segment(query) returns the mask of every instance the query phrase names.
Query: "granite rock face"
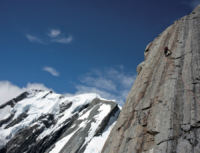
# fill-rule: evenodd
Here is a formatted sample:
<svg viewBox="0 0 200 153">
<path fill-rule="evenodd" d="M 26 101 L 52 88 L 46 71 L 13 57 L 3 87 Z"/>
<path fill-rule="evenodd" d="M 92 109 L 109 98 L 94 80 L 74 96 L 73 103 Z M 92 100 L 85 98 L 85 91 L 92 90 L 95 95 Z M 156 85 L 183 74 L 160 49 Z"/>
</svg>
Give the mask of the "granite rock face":
<svg viewBox="0 0 200 153">
<path fill-rule="evenodd" d="M 154 41 L 149 44 L 145 50 L 145 61 L 140 71 L 128 96 L 117 121 L 108 138 L 101 153 L 200 153 L 200 105 L 198 101 L 200 101 L 200 4 L 193 12 L 177 21 L 157 37 Z M 167 46 L 173 52 L 167 59 L 164 55 L 164 47 Z M 198 99 L 197 101 L 188 90 L 186 84 Z M 176 73 L 180 74 L 183 78 L 184 82 L 182 80 Z"/>
<path fill-rule="evenodd" d="M 145 64 L 145 62 L 140 63 L 137 67 L 137 73 L 138 75 L 141 71 Z"/>
</svg>

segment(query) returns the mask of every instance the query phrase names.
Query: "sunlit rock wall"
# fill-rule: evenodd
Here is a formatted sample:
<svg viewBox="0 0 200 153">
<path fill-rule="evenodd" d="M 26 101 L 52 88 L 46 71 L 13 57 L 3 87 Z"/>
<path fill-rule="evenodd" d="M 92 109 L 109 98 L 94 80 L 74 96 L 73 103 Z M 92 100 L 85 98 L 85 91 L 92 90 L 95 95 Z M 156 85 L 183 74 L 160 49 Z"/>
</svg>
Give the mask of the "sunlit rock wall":
<svg viewBox="0 0 200 153">
<path fill-rule="evenodd" d="M 200 100 L 200 5 L 193 12 L 177 21 L 157 37 L 154 41 L 149 44 L 145 50 L 145 61 L 130 92 L 127 97 L 126 101 L 117 121 L 104 146 L 102 153 L 200 153 L 200 105 L 198 102 Z M 167 59 L 164 55 L 164 47 L 167 46 L 173 53 Z M 198 100 L 195 100 L 194 96 L 190 93 L 184 83 L 176 73 L 177 73 L 181 75 L 186 84 L 189 88 L 196 96 Z M 174 67 L 175 73 L 172 71 Z"/>
</svg>

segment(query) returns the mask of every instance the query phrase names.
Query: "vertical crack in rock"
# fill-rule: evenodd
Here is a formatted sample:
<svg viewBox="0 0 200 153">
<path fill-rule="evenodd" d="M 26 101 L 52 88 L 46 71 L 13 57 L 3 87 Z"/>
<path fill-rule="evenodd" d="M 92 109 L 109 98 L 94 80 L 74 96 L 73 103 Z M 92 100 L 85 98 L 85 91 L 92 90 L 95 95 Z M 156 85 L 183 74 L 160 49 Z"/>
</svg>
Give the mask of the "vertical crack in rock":
<svg viewBox="0 0 200 153">
<path fill-rule="evenodd" d="M 200 101 L 200 48 L 200 5 L 193 10 L 193 12 L 177 21 L 160 34 L 157 38 L 146 47 L 144 55 L 145 57 L 145 61 L 137 67 L 138 75 L 131 90 L 128 95 L 119 117 L 106 142 L 101 153 L 115 152 L 116 153 L 130 153 L 134 152 L 141 153 L 176 153 L 200 152 L 200 105 L 198 102 L 187 88 L 184 83 L 185 82 L 189 88 Z M 164 49 L 167 45 L 172 52 L 172 53 L 167 59 L 164 55 Z M 181 75 L 184 81 L 180 78 L 177 74 Z"/>
</svg>

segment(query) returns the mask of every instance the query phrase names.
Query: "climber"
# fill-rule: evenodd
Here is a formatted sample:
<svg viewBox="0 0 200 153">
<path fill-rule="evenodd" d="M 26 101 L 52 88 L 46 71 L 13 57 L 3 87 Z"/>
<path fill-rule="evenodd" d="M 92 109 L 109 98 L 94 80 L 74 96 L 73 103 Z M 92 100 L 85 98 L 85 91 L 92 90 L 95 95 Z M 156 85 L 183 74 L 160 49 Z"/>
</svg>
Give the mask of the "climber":
<svg viewBox="0 0 200 153">
<path fill-rule="evenodd" d="M 167 57 L 167 56 L 172 54 L 171 50 L 168 49 L 168 47 L 165 47 L 164 50 L 165 57 Z"/>
</svg>

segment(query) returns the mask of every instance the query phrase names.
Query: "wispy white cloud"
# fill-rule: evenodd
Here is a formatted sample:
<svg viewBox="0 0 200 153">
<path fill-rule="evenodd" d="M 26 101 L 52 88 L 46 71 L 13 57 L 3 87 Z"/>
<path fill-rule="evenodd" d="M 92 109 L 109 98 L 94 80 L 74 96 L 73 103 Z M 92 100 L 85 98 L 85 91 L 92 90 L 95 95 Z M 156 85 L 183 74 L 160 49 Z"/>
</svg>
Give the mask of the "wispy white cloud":
<svg viewBox="0 0 200 153">
<path fill-rule="evenodd" d="M 113 81 L 106 78 L 99 76 L 101 77 L 95 78 L 91 76 L 83 76 L 85 77 L 81 77 L 80 81 L 83 83 L 87 84 L 85 85 L 94 86 L 100 88 L 102 88 L 108 90 L 115 91 L 116 89 L 116 85 L 112 82 Z"/>
<path fill-rule="evenodd" d="M 122 65 L 118 65 L 118 66 L 122 71 L 124 68 L 124 66 Z"/>
<path fill-rule="evenodd" d="M 200 0 L 182 0 L 182 4 L 190 6 L 193 10 L 195 8 L 200 4 Z"/>
<path fill-rule="evenodd" d="M 0 81 L 0 105 L 16 97 L 20 94 L 28 90 L 32 89 L 36 89 L 40 90 L 40 89 L 49 91 L 51 90 L 53 90 L 47 87 L 44 86 L 46 85 L 39 83 L 32 83 L 34 84 L 28 83 L 26 87 L 23 87 L 21 88 L 17 86 L 6 80 L 7 81 Z"/>
<path fill-rule="evenodd" d="M 47 33 L 47 35 L 53 38 L 56 37 L 61 33 L 60 30 L 56 29 L 51 29 L 49 33 Z"/>
<path fill-rule="evenodd" d="M 129 92 L 129 90 L 120 90 L 117 92 L 109 92 L 100 88 L 87 86 L 81 85 L 77 85 L 76 88 L 77 90 L 76 94 L 91 93 L 95 93 L 99 94 L 102 98 L 109 100 L 115 100 L 120 106 L 124 106 L 123 105 L 127 96 Z"/>
<path fill-rule="evenodd" d="M 109 100 L 114 100 L 121 106 L 123 106 L 124 102 L 124 100 L 126 97 L 122 97 L 122 95 L 124 96 L 124 94 L 121 95 L 116 95 L 106 91 L 100 89 L 95 87 L 91 87 L 82 85 L 79 85 L 75 86 L 75 87 L 77 91 L 73 94 L 69 93 L 65 93 L 62 95 L 66 95 L 64 96 L 69 97 L 82 94 L 89 93 L 95 93 L 99 94 L 102 98 Z M 126 96 L 128 94 L 127 92 Z"/>
<path fill-rule="evenodd" d="M 37 37 L 32 35 L 26 34 L 26 36 L 30 42 L 36 42 L 41 44 L 45 44 L 44 43 L 41 39 Z"/>
<path fill-rule="evenodd" d="M 62 43 L 67 44 L 71 42 L 73 38 L 71 35 L 68 37 L 64 37 L 66 36 L 62 33 L 61 32 L 61 31 L 57 29 L 54 29 L 50 30 L 50 31 L 47 35 L 53 39 L 49 40 L 52 42 Z"/>
<path fill-rule="evenodd" d="M 193 0 L 190 2 L 190 6 L 193 8 L 195 8 L 200 4 L 200 0 Z"/>
<path fill-rule="evenodd" d="M 60 33 L 62 32 L 58 29 L 52 29 L 47 33 L 45 34 L 50 37 L 43 37 L 43 39 L 29 34 L 26 34 L 26 38 L 31 42 L 36 42 L 42 44 L 46 44 L 54 42 L 59 43 L 67 44 L 71 43 L 73 39 L 72 35 L 69 35 L 67 38 L 64 33 Z"/>
<path fill-rule="evenodd" d="M 57 72 L 54 68 L 50 67 L 44 67 L 43 70 L 48 72 L 52 74 L 54 76 L 59 76 L 59 72 Z"/>
<path fill-rule="evenodd" d="M 116 100 L 117 103 L 122 106 L 123 105 L 128 94 L 131 89 L 132 86 L 134 81 L 135 81 L 136 75 L 135 73 L 127 73 L 123 72 L 124 66 L 122 70 L 119 66 L 118 68 L 105 68 L 104 70 L 96 69 L 91 70 L 90 72 L 86 74 L 81 76 L 79 79 L 80 83 L 76 84 L 75 87 L 78 90 L 74 93 L 76 94 L 71 94 L 67 93 L 64 95 L 69 96 L 86 93 L 97 93 L 103 98 L 110 100 Z"/>
<path fill-rule="evenodd" d="M 130 91 L 133 84 L 137 75 L 135 73 L 131 72 L 124 72 L 125 67 L 122 69 L 119 67 L 115 68 L 106 68 L 102 70 L 100 69 L 94 69 L 84 75 L 80 76 L 79 81 L 81 82 L 75 83 L 75 86 L 76 92 L 72 94 L 73 93 L 64 93 L 65 96 L 71 96 L 86 93 L 96 93 L 100 95 L 103 98 L 110 100 L 115 100 L 120 106 L 124 106 L 123 105 L 129 92 Z M 12 84 L 8 81 L 0 81 L 0 104 L 17 96 L 21 93 L 29 89 L 34 89 L 53 90 L 46 87 L 42 84 L 34 83 L 35 84 L 28 83 L 26 87 L 21 88 L 17 86 Z M 48 72 L 55 76 L 59 76 L 59 73 L 54 69 L 50 67 L 44 67 L 44 69 L 43 70 Z"/>
<path fill-rule="evenodd" d="M 51 40 L 53 42 L 55 42 L 67 44 L 72 42 L 73 37 L 71 35 L 68 37 L 66 37 L 63 35 L 59 37 Z"/>
</svg>

